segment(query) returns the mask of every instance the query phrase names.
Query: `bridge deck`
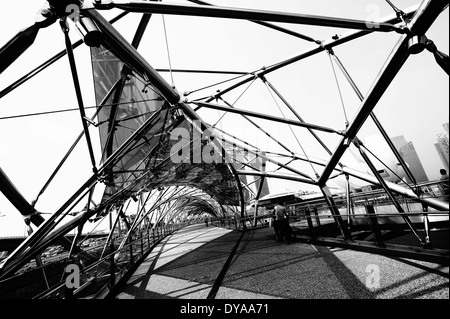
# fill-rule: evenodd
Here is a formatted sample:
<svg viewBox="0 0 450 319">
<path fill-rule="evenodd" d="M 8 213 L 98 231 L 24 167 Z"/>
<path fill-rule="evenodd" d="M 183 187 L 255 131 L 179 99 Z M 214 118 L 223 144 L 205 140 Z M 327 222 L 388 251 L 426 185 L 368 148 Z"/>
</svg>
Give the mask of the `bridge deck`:
<svg viewBox="0 0 450 319">
<path fill-rule="evenodd" d="M 331 248 L 296 242 L 289 245 L 275 241 L 272 228 L 255 229 L 243 232 L 202 225 L 191 225 L 174 233 L 159 244 L 134 273 L 116 296 L 117 299 L 392 299 L 396 298 L 409 299 L 449 299 L 449 267 L 432 263 L 394 257 L 388 257 L 339 248 Z"/>
</svg>

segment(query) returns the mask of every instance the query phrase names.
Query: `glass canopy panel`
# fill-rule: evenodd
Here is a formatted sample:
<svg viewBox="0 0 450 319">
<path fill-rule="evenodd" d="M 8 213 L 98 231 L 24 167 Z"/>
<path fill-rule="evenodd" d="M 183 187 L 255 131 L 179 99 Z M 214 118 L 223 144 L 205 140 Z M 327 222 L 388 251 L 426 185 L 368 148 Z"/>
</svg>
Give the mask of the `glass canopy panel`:
<svg viewBox="0 0 450 319">
<path fill-rule="evenodd" d="M 159 91 L 137 74 L 131 72 L 129 68 L 112 53 L 103 46 L 91 50 L 96 101 L 98 108 L 98 121 L 103 163 L 109 158 L 138 130 L 146 123 L 145 130 L 135 137 L 129 147 L 117 157 L 104 176 L 106 187 L 103 201 L 115 197 L 111 200 L 115 203 L 127 200 L 134 194 L 166 186 L 180 186 L 187 185 L 203 190 L 220 204 L 235 206 L 240 206 L 239 189 L 234 176 L 229 169 L 231 164 L 223 159 L 224 154 L 220 145 L 209 143 L 211 141 L 204 138 L 199 129 L 194 127 L 190 121 L 184 117 L 181 109 L 171 105 L 163 98 Z M 211 144 L 216 160 L 204 159 L 202 152 L 205 144 Z M 188 138 L 181 139 L 173 133 L 175 129 L 182 130 L 187 134 Z M 174 160 L 174 150 L 180 151 L 187 158 Z"/>
</svg>

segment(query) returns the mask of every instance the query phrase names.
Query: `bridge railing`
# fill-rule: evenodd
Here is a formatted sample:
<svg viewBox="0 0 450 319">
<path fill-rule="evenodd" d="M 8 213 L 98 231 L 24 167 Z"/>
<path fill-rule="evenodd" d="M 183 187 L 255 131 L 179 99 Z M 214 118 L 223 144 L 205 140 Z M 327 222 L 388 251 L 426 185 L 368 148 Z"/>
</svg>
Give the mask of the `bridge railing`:
<svg viewBox="0 0 450 319">
<path fill-rule="evenodd" d="M 122 282 L 126 279 L 129 274 L 161 240 L 175 231 L 187 225 L 187 223 L 169 224 L 147 230 L 139 230 L 131 234 L 125 243 L 126 234 L 114 234 L 107 243 L 106 237 L 94 240 L 92 245 L 87 245 L 82 251 L 93 257 L 90 261 L 82 258 L 80 253 L 69 257 L 67 251 L 52 257 L 41 259 L 43 264 L 39 265 L 35 262 L 31 262 L 14 275 L 0 282 L 0 298 L 50 299 L 71 298 L 83 298 L 90 299 L 107 297 Z"/>
<path fill-rule="evenodd" d="M 448 263 L 449 256 L 448 243 L 449 211 L 442 211 L 429 207 L 419 200 L 400 195 L 395 196 L 396 203 L 382 190 L 373 190 L 368 192 L 352 194 L 349 204 L 345 195 L 334 197 L 335 206 L 331 208 L 323 197 L 316 198 L 286 205 L 286 210 L 289 215 L 289 222 L 299 238 L 325 244 L 340 245 L 345 247 L 413 258 L 428 261 Z M 248 216 L 213 220 L 213 225 L 242 230 L 260 227 L 268 227 L 270 223 L 271 213 L 261 207 L 256 217 L 253 212 L 247 212 Z M 448 201 L 441 181 L 420 184 L 421 198 L 428 197 Z M 399 205 L 403 211 L 398 210 Z"/>
</svg>

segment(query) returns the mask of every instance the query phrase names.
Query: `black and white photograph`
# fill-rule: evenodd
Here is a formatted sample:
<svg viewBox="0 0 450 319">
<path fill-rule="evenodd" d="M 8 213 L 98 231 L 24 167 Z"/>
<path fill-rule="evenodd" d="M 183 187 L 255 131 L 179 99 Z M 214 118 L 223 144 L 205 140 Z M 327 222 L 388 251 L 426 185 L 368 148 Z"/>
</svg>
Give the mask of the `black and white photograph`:
<svg viewBox="0 0 450 319">
<path fill-rule="evenodd" d="M 170 318 L 275 318 L 304 316 L 307 305 L 312 312 L 330 311 L 331 316 L 354 311 L 352 302 L 364 302 L 362 309 L 375 313 L 389 300 L 449 300 L 449 0 L 188 0 L 4 0 L 0 12 L 0 298 L 6 306 L 8 300 L 115 300 L 147 300 L 143 307 Z"/>
</svg>

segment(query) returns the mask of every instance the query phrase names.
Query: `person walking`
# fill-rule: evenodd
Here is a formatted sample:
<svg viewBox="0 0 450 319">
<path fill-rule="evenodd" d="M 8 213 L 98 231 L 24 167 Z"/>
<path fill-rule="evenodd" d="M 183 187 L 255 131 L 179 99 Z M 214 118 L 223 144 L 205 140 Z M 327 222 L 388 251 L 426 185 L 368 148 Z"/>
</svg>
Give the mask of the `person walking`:
<svg viewBox="0 0 450 319">
<path fill-rule="evenodd" d="M 279 231 L 278 221 L 276 216 L 276 212 L 274 207 L 273 207 L 269 209 L 270 215 L 270 223 L 269 221 L 270 227 L 274 227 L 274 231 L 277 242 L 278 241 L 282 240 L 282 237 Z"/>
<path fill-rule="evenodd" d="M 295 239 L 294 233 L 290 225 L 289 224 L 288 215 L 285 208 L 284 203 L 278 203 L 275 207 L 275 218 L 278 230 L 277 228 L 276 232 L 280 233 L 279 234 L 280 239 L 284 239 L 285 243 L 290 243 L 290 242 L 294 237 Z"/>
</svg>

